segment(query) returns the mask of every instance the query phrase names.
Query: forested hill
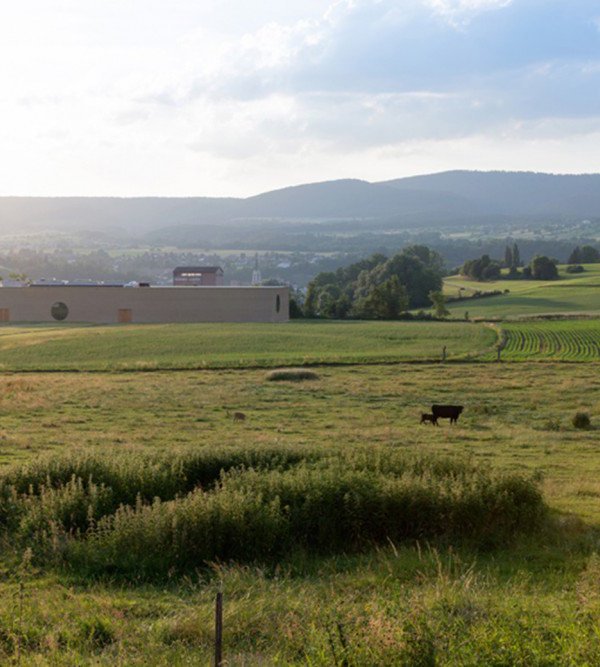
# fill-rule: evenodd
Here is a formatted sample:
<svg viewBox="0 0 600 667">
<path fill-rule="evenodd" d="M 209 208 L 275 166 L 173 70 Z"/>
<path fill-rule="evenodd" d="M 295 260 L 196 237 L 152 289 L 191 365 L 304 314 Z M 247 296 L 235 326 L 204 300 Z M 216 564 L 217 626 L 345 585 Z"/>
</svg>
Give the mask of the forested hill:
<svg viewBox="0 0 600 667">
<path fill-rule="evenodd" d="M 199 197 L 179 198 L 160 198 L 60 197 L 52 198 L 0 197 L 0 233 L 7 234 L 34 231 L 75 231 L 118 232 L 137 236 L 185 227 L 197 228 L 224 224 L 242 224 L 248 220 L 322 222 L 349 220 L 400 228 L 451 224 L 460 221 L 464 224 L 493 224 L 495 216 L 539 216 L 554 220 L 600 218 L 600 175 L 555 175 L 520 172 L 483 172 L 453 171 L 437 174 L 405 178 L 379 183 L 348 179 L 290 187 L 243 199 Z"/>
<path fill-rule="evenodd" d="M 562 175 L 528 172 L 495 172 L 449 171 L 436 174 L 411 177 L 383 182 L 382 185 L 412 192 L 420 190 L 424 192 L 440 191 L 462 198 L 489 214 L 549 216 L 553 217 L 560 216 L 579 218 L 600 216 L 600 174 Z"/>
</svg>

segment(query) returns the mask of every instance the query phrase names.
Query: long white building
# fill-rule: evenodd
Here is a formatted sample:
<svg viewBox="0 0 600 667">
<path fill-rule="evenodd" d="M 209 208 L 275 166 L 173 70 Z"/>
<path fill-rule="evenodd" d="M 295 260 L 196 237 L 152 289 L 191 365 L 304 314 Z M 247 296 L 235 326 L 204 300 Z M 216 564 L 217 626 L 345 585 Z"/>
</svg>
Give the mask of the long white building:
<svg viewBox="0 0 600 667">
<path fill-rule="evenodd" d="M 289 320 L 289 289 L 285 287 L 157 287 L 38 285 L 19 287 L 0 287 L 0 322 L 28 322 L 145 323 L 198 322 L 284 322 Z"/>
</svg>

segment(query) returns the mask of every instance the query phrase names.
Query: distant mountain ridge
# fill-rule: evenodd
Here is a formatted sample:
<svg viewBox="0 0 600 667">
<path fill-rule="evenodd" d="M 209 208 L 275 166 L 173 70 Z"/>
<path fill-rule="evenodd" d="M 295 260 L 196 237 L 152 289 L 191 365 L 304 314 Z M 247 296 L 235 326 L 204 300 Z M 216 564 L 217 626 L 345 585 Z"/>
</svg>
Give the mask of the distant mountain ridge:
<svg viewBox="0 0 600 667">
<path fill-rule="evenodd" d="M 443 225 L 461 220 L 466 224 L 482 222 L 495 216 L 535 216 L 558 220 L 600 217 L 600 174 L 561 175 L 527 172 L 448 171 L 375 183 L 360 180 L 346 179 L 288 187 L 246 198 L 222 198 L 200 197 L 178 198 L 146 197 L 134 198 L 86 197 L 0 197 L 0 234 L 46 231 L 72 231 L 92 230 L 139 236 L 167 236 L 170 229 L 195 227 L 199 228 L 254 220 L 315 222 L 342 220 L 378 221 L 393 226 Z"/>
<path fill-rule="evenodd" d="M 600 215 L 600 174 L 561 175 L 533 172 L 499 172 L 450 171 L 431 175 L 410 177 L 383 182 L 380 184 L 399 189 L 449 192 L 485 208 L 486 212 L 509 215 L 518 215 L 596 217 Z"/>
</svg>

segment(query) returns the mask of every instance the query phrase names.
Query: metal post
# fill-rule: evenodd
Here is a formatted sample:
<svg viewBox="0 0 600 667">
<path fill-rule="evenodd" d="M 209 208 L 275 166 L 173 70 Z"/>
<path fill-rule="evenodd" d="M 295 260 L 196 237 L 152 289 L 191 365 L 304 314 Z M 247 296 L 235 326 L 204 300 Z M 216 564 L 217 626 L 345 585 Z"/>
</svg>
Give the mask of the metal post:
<svg viewBox="0 0 600 667">
<path fill-rule="evenodd" d="M 223 626 L 223 595 L 221 591 L 216 593 L 215 608 L 215 667 L 222 667 L 223 663 L 222 652 Z"/>
</svg>

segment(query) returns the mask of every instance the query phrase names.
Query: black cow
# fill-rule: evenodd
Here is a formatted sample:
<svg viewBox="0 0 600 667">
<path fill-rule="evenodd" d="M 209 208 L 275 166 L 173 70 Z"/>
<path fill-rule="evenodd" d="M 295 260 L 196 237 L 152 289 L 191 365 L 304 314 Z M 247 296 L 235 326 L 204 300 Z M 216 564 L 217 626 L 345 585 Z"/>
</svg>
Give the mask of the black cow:
<svg viewBox="0 0 600 667">
<path fill-rule="evenodd" d="M 461 413 L 463 412 L 464 408 L 463 406 L 445 405 L 432 405 L 432 413 L 436 419 L 441 418 L 446 418 L 450 419 L 450 423 L 456 423 Z"/>
<path fill-rule="evenodd" d="M 426 422 L 430 422 L 436 426 L 438 426 L 437 418 L 435 415 L 426 413 L 422 413 L 421 415 L 421 419 L 420 423 L 422 424 Z"/>
</svg>

